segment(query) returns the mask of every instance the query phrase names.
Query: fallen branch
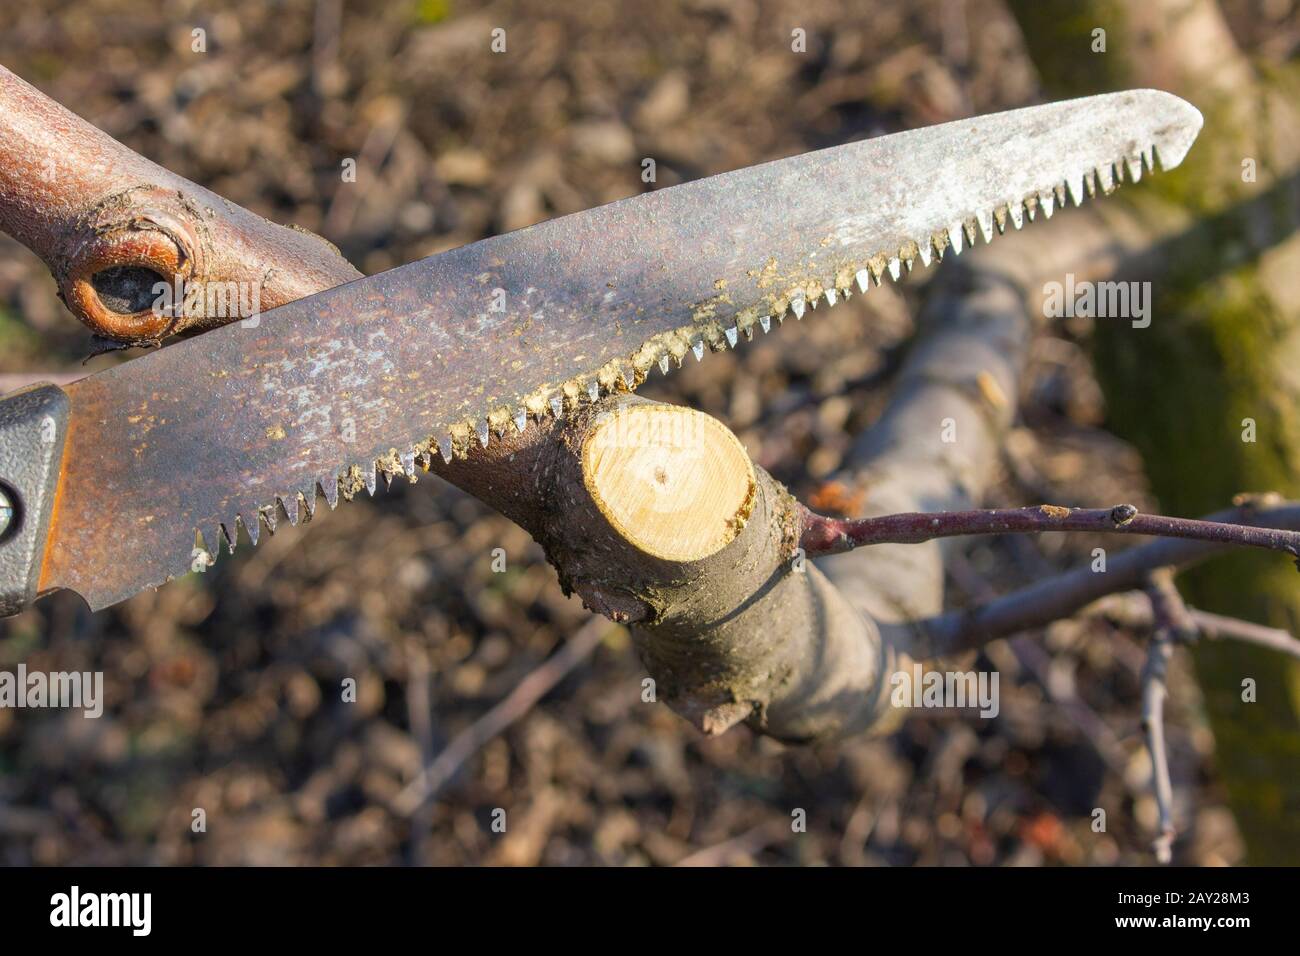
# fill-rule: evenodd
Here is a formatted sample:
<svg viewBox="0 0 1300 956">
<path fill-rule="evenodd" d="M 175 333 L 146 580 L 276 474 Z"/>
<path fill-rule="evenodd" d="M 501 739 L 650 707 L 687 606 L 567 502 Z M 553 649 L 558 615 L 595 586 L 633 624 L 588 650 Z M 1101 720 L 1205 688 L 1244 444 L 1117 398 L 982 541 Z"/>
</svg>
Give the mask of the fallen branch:
<svg viewBox="0 0 1300 956">
<path fill-rule="evenodd" d="M 751 858 L 757 853 L 788 836 L 791 831 L 788 821 L 777 819 L 763 822 L 736 836 L 717 844 L 700 849 L 676 862 L 675 867 L 693 868 L 726 866 L 738 858 Z"/>
<path fill-rule="evenodd" d="M 534 705 L 595 650 L 610 629 L 608 622 L 599 618 L 591 618 L 558 651 L 530 673 L 504 698 L 457 736 L 393 800 L 393 810 L 404 816 L 411 816 L 436 796 L 470 757 L 530 711 Z"/>
</svg>

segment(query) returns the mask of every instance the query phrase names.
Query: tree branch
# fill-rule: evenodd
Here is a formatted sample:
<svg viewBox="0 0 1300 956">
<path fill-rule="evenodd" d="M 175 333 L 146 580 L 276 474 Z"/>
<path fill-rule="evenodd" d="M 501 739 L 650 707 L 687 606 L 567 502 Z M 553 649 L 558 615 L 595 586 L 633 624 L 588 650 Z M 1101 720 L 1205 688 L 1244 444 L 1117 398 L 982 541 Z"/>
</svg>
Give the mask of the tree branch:
<svg viewBox="0 0 1300 956">
<path fill-rule="evenodd" d="M 1173 645 L 1171 632 L 1161 628 L 1153 636 L 1149 646 L 1147 662 L 1142 678 L 1142 722 L 1146 743 L 1152 763 L 1153 784 L 1158 810 L 1158 835 L 1152 845 L 1159 863 L 1166 864 L 1171 861 L 1175 828 L 1172 821 L 1172 791 L 1164 729 L 1164 703 L 1167 697 L 1167 669 Z"/>
<path fill-rule="evenodd" d="M 843 553 L 860 546 L 893 543 L 913 544 L 951 536 L 1010 533 L 1040 533 L 1053 531 L 1102 532 L 1178 538 L 1270 549 L 1300 557 L 1300 533 L 1231 523 L 1142 514 L 1130 503 L 1109 508 L 1091 509 L 1046 505 L 1014 509 L 997 509 L 928 513 L 906 513 L 856 519 L 843 519 L 820 515 L 801 505 L 802 528 L 800 543 L 809 557 Z"/>
<path fill-rule="evenodd" d="M 1188 614 L 1192 626 L 1199 637 L 1209 640 L 1238 640 L 1300 659 L 1300 641 L 1287 631 L 1234 617 L 1209 612 L 1193 607 L 1188 607 Z M 1144 594 L 1140 600 L 1129 600 L 1140 596 L 1133 594 L 1117 594 L 1095 602 L 1089 611 L 1131 628 L 1153 628 L 1155 619 L 1150 602 Z"/>
<path fill-rule="evenodd" d="M 1265 626 L 1249 621 L 1192 608 L 1189 612 L 1199 634 L 1204 638 L 1213 640 L 1232 639 L 1270 649 L 1300 660 L 1300 641 L 1285 630 Z"/>
<path fill-rule="evenodd" d="M 1149 576 L 1144 589 L 1152 611 L 1153 630 L 1168 632 L 1171 637 L 1181 643 L 1192 643 L 1198 636 L 1197 626 L 1174 581 L 1173 569 L 1165 567 L 1153 570 Z"/>
<path fill-rule="evenodd" d="M 67 308 L 99 337 L 132 344 L 154 342 L 166 336 L 224 324 L 244 316 L 206 314 L 206 297 L 181 314 L 166 314 L 153 308 L 153 282 L 196 284 L 238 282 L 257 289 L 259 310 L 267 310 L 361 276 L 331 243 L 307 231 L 276 225 L 143 158 L 0 66 L 0 227 L 39 255 L 50 268 Z"/>
<path fill-rule="evenodd" d="M 1191 616 L 1174 583 L 1172 569 L 1165 567 L 1152 570 L 1144 589 L 1151 607 L 1155 626 L 1149 645 L 1147 659 L 1142 676 L 1142 722 L 1145 740 L 1152 766 L 1153 789 L 1158 809 L 1157 836 L 1152 845 L 1158 862 L 1166 864 L 1172 861 L 1172 846 L 1176 835 L 1172 806 L 1172 785 L 1165 734 L 1164 703 L 1168 696 L 1167 673 L 1175 641 L 1187 642 L 1195 639 L 1196 631 Z"/>
<path fill-rule="evenodd" d="M 910 624 L 897 638 L 916 657 L 941 657 L 978 647 L 995 639 L 1067 618 L 1103 596 L 1142 588 L 1152 569 L 1163 567 L 1186 567 L 1223 552 L 1229 545 L 1216 541 L 1175 539 L 1157 541 L 1108 558 L 1104 571 L 1081 568 L 1047 579 L 975 607 L 942 614 Z M 1288 503 L 1260 509 L 1247 505 L 1209 515 L 1205 521 L 1293 531 L 1300 530 L 1300 504 Z"/>
</svg>

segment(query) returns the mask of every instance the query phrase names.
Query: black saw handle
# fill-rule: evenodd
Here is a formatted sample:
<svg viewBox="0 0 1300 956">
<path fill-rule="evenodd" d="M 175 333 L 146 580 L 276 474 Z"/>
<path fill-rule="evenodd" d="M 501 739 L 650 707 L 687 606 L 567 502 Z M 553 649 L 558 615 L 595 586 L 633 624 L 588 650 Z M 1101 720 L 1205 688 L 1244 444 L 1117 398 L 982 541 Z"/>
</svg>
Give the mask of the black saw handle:
<svg viewBox="0 0 1300 956">
<path fill-rule="evenodd" d="M 37 598 L 41 569 L 56 495 L 69 416 L 69 397 L 55 385 L 37 384 L 0 398 L 0 616 L 17 614 Z"/>
</svg>

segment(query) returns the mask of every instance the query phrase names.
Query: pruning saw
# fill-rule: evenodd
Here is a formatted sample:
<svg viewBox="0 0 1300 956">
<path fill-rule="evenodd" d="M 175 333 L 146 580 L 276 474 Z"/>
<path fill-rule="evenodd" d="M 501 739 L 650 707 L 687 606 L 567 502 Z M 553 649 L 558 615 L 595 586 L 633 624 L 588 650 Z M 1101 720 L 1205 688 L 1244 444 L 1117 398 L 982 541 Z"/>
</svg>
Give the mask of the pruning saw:
<svg viewBox="0 0 1300 956">
<path fill-rule="evenodd" d="M 1044 215 L 1183 160 L 1203 122 L 1197 109 L 1167 92 L 1136 90 L 1014 110 L 842 145 L 647 193 L 475 243 L 345 284 L 187 339 L 61 387 L 36 385 L 0 400 L 0 614 L 15 613 L 49 591 L 73 590 L 96 611 L 214 561 L 219 549 L 310 517 L 318 504 L 376 489 L 376 475 L 414 477 L 438 455 L 447 461 L 547 416 L 562 416 L 611 392 L 634 389 L 656 368 L 662 372 L 827 306 Z"/>
</svg>

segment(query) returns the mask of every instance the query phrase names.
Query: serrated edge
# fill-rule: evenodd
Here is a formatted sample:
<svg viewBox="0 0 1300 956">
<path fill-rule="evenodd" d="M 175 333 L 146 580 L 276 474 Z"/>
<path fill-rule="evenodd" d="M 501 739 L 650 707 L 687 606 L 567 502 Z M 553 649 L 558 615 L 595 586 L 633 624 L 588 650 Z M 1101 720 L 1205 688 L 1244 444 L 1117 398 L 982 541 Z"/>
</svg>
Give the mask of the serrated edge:
<svg viewBox="0 0 1300 956">
<path fill-rule="evenodd" d="M 739 311 L 726 326 L 712 319 L 653 336 L 628 358 L 613 360 L 597 370 L 525 398 L 517 409 L 501 407 L 477 420 L 462 420 L 442 435 L 412 444 L 404 452 L 394 448 L 367 465 L 354 463 L 316 480 L 310 488 L 275 496 L 274 504 L 255 508 L 253 521 L 243 511 L 215 527 L 216 549 L 208 548 L 201 528 L 195 530 L 196 549 L 203 548 L 213 564 L 224 540 L 229 554 L 237 548 L 240 528 L 253 547 L 259 543 L 262 529 L 274 535 L 282 515 L 291 525 L 308 522 L 315 514 L 318 494 L 332 511 L 340 500 L 351 500 L 364 488 L 373 496 L 379 474 L 389 483 L 399 474 L 416 482 L 419 470 L 430 471 L 435 456 L 448 465 L 466 458 L 475 445 L 486 447 L 494 436 L 525 432 L 529 423 L 557 417 L 614 392 L 633 392 L 656 365 L 665 376 L 691 353 L 700 361 L 706 352 L 738 347 L 740 332 L 752 341 L 755 327 L 766 333 L 791 315 L 800 320 L 824 301 L 830 307 L 882 284 L 886 276 L 898 283 L 919 262 L 924 267 L 976 245 L 977 237 L 987 244 L 1009 227 L 1018 230 L 1042 213 L 1046 219 L 1063 205 L 1081 205 L 1086 198 L 1110 194 L 1124 182 L 1139 182 L 1144 173 L 1155 173 L 1160 154 L 1155 144 L 1097 167 L 1076 173 L 1047 189 L 1002 204 L 964 220 L 948 223 L 892 252 L 882 251 L 850 267 L 841 268 L 834 277 L 793 285 L 766 303 Z"/>
</svg>

